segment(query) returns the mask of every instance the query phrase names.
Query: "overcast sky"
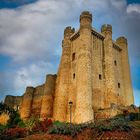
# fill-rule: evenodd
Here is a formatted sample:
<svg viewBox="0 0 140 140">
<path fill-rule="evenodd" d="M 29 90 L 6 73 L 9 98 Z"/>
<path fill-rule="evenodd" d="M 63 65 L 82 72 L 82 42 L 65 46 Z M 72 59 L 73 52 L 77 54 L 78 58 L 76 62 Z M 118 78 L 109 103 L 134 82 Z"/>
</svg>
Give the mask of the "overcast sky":
<svg viewBox="0 0 140 140">
<path fill-rule="evenodd" d="M 133 90 L 135 98 L 135 104 L 140 106 L 140 1 L 138 0 L 94 0 L 1 0 L 0 3 L 0 100 L 4 99 L 5 95 L 21 95 L 24 93 L 26 86 L 34 86 L 44 83 L 46 74 L 51 73 L 53 74 L 57 72 L 61 54 L 61 43 L 62 41 L 64 28 L 69 25 L 78 29 L 79 27 L 79 16 L 81 12 L 85 10 L 89 10 L 93 16 L 93 25 L 99 32 L 102 24 L 111 24 L 113 27 L 113 37 L 114 41 L 117 37 L 124 35 L 128 39 L 129 47 L 129 57 L 131 69 L 131 74 L 133 86 Z"/>
</svg>

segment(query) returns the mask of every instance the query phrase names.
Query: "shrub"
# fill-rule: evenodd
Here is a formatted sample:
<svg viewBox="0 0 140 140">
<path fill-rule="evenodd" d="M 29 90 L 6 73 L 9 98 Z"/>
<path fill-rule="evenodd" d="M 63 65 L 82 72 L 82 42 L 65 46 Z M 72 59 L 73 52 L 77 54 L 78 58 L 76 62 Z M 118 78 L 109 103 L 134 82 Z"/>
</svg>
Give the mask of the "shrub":
<svg viewBox="0 0 140 140">
<path fill-rule="evenodd" d="M 121 118 L 114 118 L 106 120 L 99 122 L 98 121 L 95 125 L 95 128 L 99 129 L 99 131 L 112 131 L 116 130 L 123 131 L 127 131 L 131 130 L 131 128 L 128 124 L 128 123 L 125 119 Z"/>
<path fill-rule="evenodd" d="M 36 122 L 32 129 L 33 132 L 47 132 L 49 127 L 52 125 L 52 120 L 50 119 L 44 119 L 46 120 Z"/>
<path fill-rule="evenodd" d="M 8 128 L 7 125 L 0 125 L 0 133 L 1 133 Z"/>
<path fill-rule="evenodd" d="M 130 113 L 129 117 L 130 115 L 130 120 L 133 121 L 135 121 L 140 120 L 140 113 Z"/>
<path fill-rule="evenodd" d="M 12 111 L 10 114 L 10 118 L 7 123 L 8 127 L 11 128 L 15 127 L 22 122 L 23 122 L 20 117 L 19 113 L 16 111 Z"/>
<path fill-rule="evenodd" d="M 55 122 L 53 126 L 53 127 L 50 128 L 48 132 L 51 134 L 58 134 L 69 135 L 74 136 L 78 134 L 80 132 L 85 128 L 85 125 L 80 124 L 80 125 L 65 123 L 57 123 Z"/>
<path fill-rule="evenodd" d="M 25 127 L 30 131 L 32 131 L 33 126 L 34 128 L 35 123 L 39 122 L 39 118 L 31 117 L 31 118 L 25 121 L 24 124 L 25 122 Z"/>
<path fill-rule="evenodd" d="M 28 132 L 29 131 L 25 128 L 15 127 L 16 128 L 11 128 L 7 129 L 1 134 L 0 139 L 5 140 L 13 140 L 17 138 L 22 138 L 26 136 Z"/>
</svg>

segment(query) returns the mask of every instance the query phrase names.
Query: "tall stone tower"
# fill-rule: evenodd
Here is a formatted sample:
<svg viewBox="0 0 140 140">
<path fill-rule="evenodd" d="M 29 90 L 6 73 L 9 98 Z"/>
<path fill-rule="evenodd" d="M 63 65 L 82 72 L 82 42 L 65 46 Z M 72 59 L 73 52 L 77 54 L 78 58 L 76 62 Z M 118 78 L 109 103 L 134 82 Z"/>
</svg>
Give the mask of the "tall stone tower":
<svg viewBox="0 0 140 140">
<path fill-rule="evenodd" d="M 72 27 L 67 27 L 64 32 L 64 38 L 62 44 L 62 55 L 57 77 L 56 84 L 56 88 L 55 92 L 54 101 L 53 118 L 56 120 L 65 121 L 69 121 L 69 115 L 70 111 L 69 106 L 69 101 L 73 101 L 72 116 L 72 122 L 79 123 L 88 121 L 94 119 L 94 112 L 98 111 L 98 109 L 105 109 L 110 108 L 113 104 L 120 105 L 128 105 L 133 104 L 133 95 L 130 76 L 128 57 L 127 48 L 127 43 L 126 39 L 122 38 L 117 39 L 117 41 L 113 41 L 112 36 L 112 26 L 104 24 L 101 28 L 101 34 L 92 27 L 92 15 L 88 11 L 84 11 L 80 16 L 80 28 L 76 32 Z"/>
<path fill-rule="evenodd" d="M 48 117 L 57 120 L 64 122 L 70 122 L 70 114 L 72 114 L 72 119 L 71 117 L 73 123 L 81 123 L 96 119 L 102 118 L 106 115 L 113 117 L 120 111 L 119 108 L 123 106 L 123 108 L 134 103 L 129 64 L 127 39 L 124 37 L 119 37 L 115 42 L 112 38 L 112 30 L 113 30 L 111 25 L 106 24 L 101 27 L 101 32 L 98 32 L 92 25 L 92 14 L 87 11 L 83 11 L 80 16 L 80 27 L 76 32 L 74 28 L 69 26 L 65 28 L 64 33 L 64 37 L 62 43 L 62 54 L 60 63 L 57 75 L 47 75 L 46 80 L 44 84 L 36 87 L 27 87 L 25 94 L 22 96 L 21 111 L 20 109 L 21 118 L 26 119 L 32 116 L 36 116 L 44 119 Z M 69 103 L 73 103 L 71 109 Z M 114 105 L 118 110 L 113 109 Z M 14 102 L 13 96 L 11 101 Z M 9 96 L 9 100 L 11 100 Z M 119 106 L 118 108 L 115 106 Z"/>
<path fill-rule="evenodd" d="M 76 54 L 75 52 L 74 52 L 77 56 L 76 64 L 77 69 L 75 74 L 77 79 L 77 84 L 76 101 L 75 116 L 78 116 L 76 117 L 75 118 L 75 122 L 81 123 L 79 122 L 85 122 L 89 120 L 93 120 L 93 116 L 92 101 L 92 80 L 91 76 L 92 72 L 92 50 L 91 39 L 92 19 L 92 15 L 88 12 L 83 12 L 80 17 L 80 27 L 79 34 L 80 32 L 79 42 L 79 46 L 77 46 Z"/>
<path fill-rule="evenodd" d="M 122 66 L 122 77 L 124 84 L 123 83 L 124 89 L 124 97 L 125 95 L 124 101 L 126 104 L 127 105 L 132 105 L 130 104 L 134 103 L 133 91 L 132 88 L 131 77 L 130 70 L 129 61 L 128 52 L 128 48 L 127 39 L 124 37 L 119 37 L 116 41 L 119 46 L 121 46 L 121 50 L 122 49 L 120 56 L 121 54 Z"/>
</svg>

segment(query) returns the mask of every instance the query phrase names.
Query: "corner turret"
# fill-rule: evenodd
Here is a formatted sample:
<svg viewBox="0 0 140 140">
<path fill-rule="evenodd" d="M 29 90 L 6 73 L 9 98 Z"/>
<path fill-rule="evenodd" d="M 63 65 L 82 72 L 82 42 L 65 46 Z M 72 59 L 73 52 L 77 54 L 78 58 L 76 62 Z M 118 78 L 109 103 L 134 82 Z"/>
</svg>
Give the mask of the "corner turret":
<svg viewBox="0 0 140 140">
<path fill-rule="evenodd" d="M 120 45 L 122 44 L 126 44 L 127 47 L 127 39 L 123 36 L 122 36 L 116 39 L 116 43 Z"/>
<path fill-rule="evenodd" d="M 127 39 L 123 36 L 120 37 L 116 39 L 116 43 L 120 46 L 122 50 L 121 53 L 122 72 L 123 76 L 121 77 L 123 77 L 124 85 L 123 84 L 124 88 L 124 98 L 125 96 L 124 102 L 125 100 L 124 105 L 128 106 L 129 105 L 134 104 L 134 100 L 132 86 L 131 78 L 130 73 L 129 59 L 128 56 L 128 46 Z"/>
<path fill-rule="evenodd" d="M 102 24 L 101 31 L 104 35 L 109 34 L 112 36 L 112 26 L 109 24 L 104 24 L 103 26 Z"/>
<path fill-rule="evenodd" d="M 70 27 L 72 26 L 67 26 L 64 31 L 64 38 L 69 39 L 69 38 L 75 31 L 75 29 L 73 28 Z"/>
<path fill-rule="evenodd" d="M 80 18 L 80 28 L 91 28 L 92 26 L 91 27 L 92 23 L 92 14 L 90 12 L 86 11 L 85 11 L 81 13 Z"/>
</svg>

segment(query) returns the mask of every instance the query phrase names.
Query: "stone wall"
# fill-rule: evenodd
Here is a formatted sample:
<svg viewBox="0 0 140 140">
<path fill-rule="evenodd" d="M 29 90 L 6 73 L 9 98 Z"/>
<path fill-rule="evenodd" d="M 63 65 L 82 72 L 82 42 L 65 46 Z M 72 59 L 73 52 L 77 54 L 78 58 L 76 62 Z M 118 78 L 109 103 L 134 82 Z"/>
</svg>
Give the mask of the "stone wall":
<svg viewBox="0 0 140 140">
<path fill-rule="evenodd" d="M 56 75 L 50 75 L 52 74 L 48 75 L 47 74 L 45 84 L 43 84 L 34 88 L 35 87 L 27 87 L 25 93 L 23 95 L 23 99 L 21 104 L 20 111 L 21 118 L 25 120 L 31 117 L 31 116 L 38 117 L 42 119 L 49 117 L 52 117 L 53 104 L 54 96 L 55 83 L 56 79 Z"/>
<path fill-rule="evenodd" d="M 5 99 L 4 103 L 11 108 L 15 108 L 15 109 L 19 106 L 20 106 L 22 100 L 22 96 L 17 96 L 7 95 L 5 98 Z"/>
<path fill-rule="evenodd" d="M 44 86 L 44 90 L 42 98 L 42 104 L 39 106 L 41 106 L 41 110 L 40 115 L 41 119 L 45 119 L 45 118 L 49 117 L 51 118 L 53 114 L 53 103 L 54 99 L 55 87 L 56 77 L 58 76 L 54 75 L 47 75 L 46 77 L 46 81 Z"/>
</svg>

